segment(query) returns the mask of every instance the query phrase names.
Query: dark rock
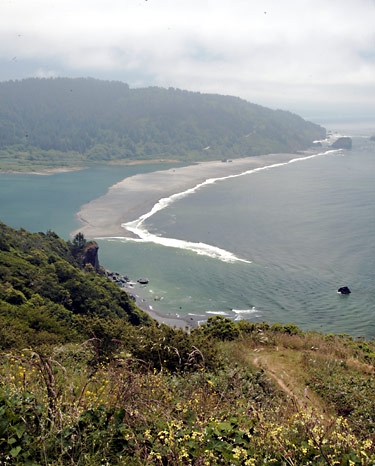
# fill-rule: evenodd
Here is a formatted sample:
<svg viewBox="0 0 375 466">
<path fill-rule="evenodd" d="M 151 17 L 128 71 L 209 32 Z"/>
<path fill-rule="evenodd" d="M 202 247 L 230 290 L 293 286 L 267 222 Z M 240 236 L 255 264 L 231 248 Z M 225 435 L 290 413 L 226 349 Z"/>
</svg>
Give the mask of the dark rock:
<svg viewBox="0 0 375 466">
<path fill-rule="evenodd" d="M 340 137 L 342 138 L 338 138 L 331 146 L 332 148 L 339 149 L 352 149 L 352 139 L 349 137 Z"/>
<path fill-rule="evenodd" d="M 147 284 L 149 283 L 149 279 L 145 278 L 141 278 L 137 280 L 138 283 L 143 284 Z"/>
<path fill-rule="evenodd" d="M 98 251 L 99 247 L 97 243 L 93 241 L 88 244 L 88 246 L 84 249 L 83 256 L 83 265 L 85 266 L 88 264 L 92 265 L 97 272 L 99 269 Z"/>
<path fill-rule="evenodd" d="M 114 272 L 107 270 L 106 271 L 106 277 L 117 284 L 121 287 L 123 287 L 129 282 L 129 278 L 127 276 L 123 276 L 118 273 L 119 272 Z"/>
<path fill-rule="evenodd" d="M 311 145 L 314 147 L 322 147 L 322 143 L 318 141 L 319 142 L 315 142 Z"/>
<path fill-rule="evenodd" d="M 375 135 L 374 135 L 370 137 L 369 140 L 373 142 L 375 142 Z"/>
<path fill-rule="evenodd" d="M 340 294 L 342 294 L 347 295 L 351 293 L 350 289 L 346 286 L 342 287 L 340 287 L 337 292 Z"/>
</svg>

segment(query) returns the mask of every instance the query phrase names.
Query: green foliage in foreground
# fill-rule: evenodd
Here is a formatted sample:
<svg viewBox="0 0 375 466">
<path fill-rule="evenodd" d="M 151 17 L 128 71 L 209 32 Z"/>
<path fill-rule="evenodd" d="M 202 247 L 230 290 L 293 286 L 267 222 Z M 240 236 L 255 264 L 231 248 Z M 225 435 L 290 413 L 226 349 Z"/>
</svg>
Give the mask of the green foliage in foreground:
<svg viewBox="0 0 375 466">
<path fill-rule="evenodd" d="M 213 95 L 163 88 L 130 89 L 125 83 L 83 79 L 56 78 L 52 79 L 30 79 L 0 83 L 0 168 L 11 170 L 35 170 L 60 166 L 76 166 L 88 161 L 131 160 L 139 159 L 148 160 L 163 158 L 189 160 L 216 160 L 278 152 L 293 152 L 306 148 L 315 140 L 325 137 L 324 129 L 289 112 L 265 108 L 231 96 Z"/>
<path fill-rule="evenodd" d="M 262 464 L 282 466 L 289 465 L 374 465 L 375 447 L 372 426 L 359 424 L 346 413 L 328 414 L 294 403 L 275 387 L 264 371 L 251 366 L 236 356 L 236 351 L 245 356 L 260 347 L 269 350 L 276 345 L 295 349 L 306 354 L 306 381 L 311 377 L 308 354 L 314 358 L 317 353 L 309 348 L 312 341 L 321 343 L 320 356 L 333 361 L 339 353 L 348 364 L 338 364 L 347 372 L 333 371 L 321 375 L 328 385 L 331 375 L 343 378 L 354 369 L 349 365 L 357 353 L 356 368 L 358 380 L 362 377 L 357 367 L 363 363 L 362 354 L 338 337 L 329 342 L 317 334 L 289 334 L 284 327 L 272 331 L 267 324 L 240 325 L 233 323 L 238 332 L 237 338 L 223 341 L 207 334 L 207 328 L 194 333 L 206 336 L 194 345 L 182 364 L 170 371 L 167 367 L 172 367 L 177 352 L 168 349 L 182 349 L 181 342 L 192 342 L 183 332 L 162 326 L 139 338 L 146 340 L 141 359 L 138 345 L 132 346 L 126 336 L 117 341 L 117 349 L 101 360 L 97 360 L 98 341 L 93 339 L 84 343 L 50 347 L 47 355 L 28 350 L 3 353 L 0 368 L 0 465 L 128 465 L 132 466 L 151 465 L 212 465 L 257 466 Z M 374 412 L 375 402 L 371 391 L 366 398 L 353 391 L 350 402 L 354 406 L 359 400 Z M 206 358 L 209 346 L 215 349 L 216 354 Z M 332 411 L 340 406 L 328 399 Z M 107 336 L 103 328 L 102 341 Z"/>
</svg>

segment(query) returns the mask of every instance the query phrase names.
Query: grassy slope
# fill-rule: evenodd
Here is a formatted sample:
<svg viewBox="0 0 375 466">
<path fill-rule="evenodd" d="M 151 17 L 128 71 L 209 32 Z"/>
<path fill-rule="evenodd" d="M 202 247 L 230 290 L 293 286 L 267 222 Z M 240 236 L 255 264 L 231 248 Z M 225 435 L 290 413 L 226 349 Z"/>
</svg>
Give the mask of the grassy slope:
<svg viewBox="0 0 375 466">
<path fill-rule="evenodd" d="M 117 348 L 116 353 L 97 365 L 92 363 L 93 346 L 72 344 L 55 347 L 47 357 L 29 350 L 18 353 L 7 353 L 0 368 L 0 410 L 12 409 L 16 416 L 10 419 L 3 438 L 14 439 L 7 450 L 15 455 L 9 464 L 26 464 L 28 458 L 37 458 L 37 464 L 114 465 L 272 465 L 372 465 L 375 460 L 374 431 L 375 398 L 372 391 L 373 364 L 366 347 L 373 348 L 373 344 L 353 340 L 347 337 L 326 337 L 314 333 L 290 335 L 285 327 L 271 330 L 263 324 L 249 326 L 230 324 L 239 331 L 234 339 L 222 341 L 209 335 L 207 327 L 197 330 L 218 348 L 217 365 L 211 369 L 197 347 L 192 348 L 190 363 L 176 371 L 168 369 L 171 357 L 175 359 L 178 342 L 171 345 L 167 335 L 152 344 L 174 350 L 165 352 L 158 366 L 144 352 L 141 359 L 124 343 Z M 343 394 L 336 398 L 340 386 L 348 386 L 350 380 L 351 396 L 346 398 L 346 412 L 342 404 Z M 28 417 L 30 422 L 25 429 L 22 419 Z M 326 371 L 327 363 L 334 366 L 335 371 Z M 11 418 L 8 410 L 4 418 Z M 309 386 L 306 398 L 304 389 Z"/>
</svg>

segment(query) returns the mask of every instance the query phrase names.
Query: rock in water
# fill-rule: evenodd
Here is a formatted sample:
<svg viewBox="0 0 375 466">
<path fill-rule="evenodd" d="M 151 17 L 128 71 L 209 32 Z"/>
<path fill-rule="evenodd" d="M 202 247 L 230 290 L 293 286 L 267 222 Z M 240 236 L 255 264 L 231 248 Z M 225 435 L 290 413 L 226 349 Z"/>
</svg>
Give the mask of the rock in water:
<svg viewBox="0 0 375 466">
<path fill-rule="evenodd" d="M 350 289 L 346 286 L 342 287 L 340 287 L 337 292 L 340 294 L 344 294 L 347 295 L 351 293 Z"/>
<path fill-rule="evenodd" d="M 141 278 L 137 280 L 139 282 L 137 283 L 144 284 L 148 284 L 149 282 L 150 281 L 146 278 Z"/>
<path fill-rule="evenodd" d="M 339 149 L 352 149 L 352 139 L 349 137 L 339 137 L 331 146 L 332 148 Z"/>
</svg>

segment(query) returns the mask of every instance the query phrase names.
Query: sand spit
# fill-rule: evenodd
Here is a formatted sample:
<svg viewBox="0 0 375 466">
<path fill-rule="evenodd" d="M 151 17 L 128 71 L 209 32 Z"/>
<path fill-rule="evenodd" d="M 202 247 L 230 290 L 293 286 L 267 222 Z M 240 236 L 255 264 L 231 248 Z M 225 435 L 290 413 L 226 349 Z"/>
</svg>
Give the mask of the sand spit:
<svg viewBox="0 0 375 466">
<path fill-rule="evenodd" d="M 47 176 L 57 174 L 83 170 L 87 168 L 88 167 L 81 166 L 78 166 L 74 167 L 70 167 L 48 168 L 42 169 L 35 171 L 26 171 L 8 170 L 0 171 L 0 173 L 20 174 L 25 175 L 32 175 Z"/>
<path fill-rule="evenodd" d="M 77 215 L 82 225 L 77 231 L 81 231 L 87 237 L 130 237 L 131 233 L 120 225 L 134 220 L 149 211 L 161 199 L 186 190 L 210 178 L 223 177 L 240 173 L 245 171 L 278 163 L 284 163 L 293 159 L 313 154 L 313 152 L 301 154 L 275 154 L 237 159 L 225 162 L 220 161 L 202 162 L 192 165 L 136 175 L 125 179 L 109 188 L 108 192 L 103 196 L 83 205 Z"/>
</svg>

